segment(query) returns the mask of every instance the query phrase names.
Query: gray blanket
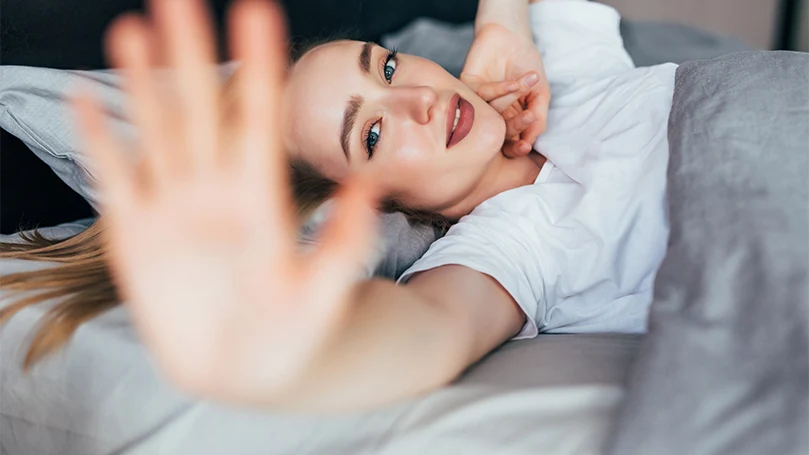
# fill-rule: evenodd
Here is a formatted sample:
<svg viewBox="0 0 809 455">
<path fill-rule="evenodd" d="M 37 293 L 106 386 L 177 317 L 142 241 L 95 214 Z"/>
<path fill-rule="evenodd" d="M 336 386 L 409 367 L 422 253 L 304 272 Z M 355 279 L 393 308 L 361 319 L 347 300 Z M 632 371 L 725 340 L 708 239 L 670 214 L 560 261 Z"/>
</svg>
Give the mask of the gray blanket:
<svg viewBox="0 0 809 455">
<path fill-rule="evenodd" d="M 671 234 L 668 252 L 657 279 L 649 331 L 631 374 L 628 396 L 611 445 L 612 454 L 809 454 L 809 284 L 809 54 L 758 52 L 734 54 L 716 59 L 686 63 L 678 69 L 669 129 L 671 155 L 668 176 Z"/>
</svg>

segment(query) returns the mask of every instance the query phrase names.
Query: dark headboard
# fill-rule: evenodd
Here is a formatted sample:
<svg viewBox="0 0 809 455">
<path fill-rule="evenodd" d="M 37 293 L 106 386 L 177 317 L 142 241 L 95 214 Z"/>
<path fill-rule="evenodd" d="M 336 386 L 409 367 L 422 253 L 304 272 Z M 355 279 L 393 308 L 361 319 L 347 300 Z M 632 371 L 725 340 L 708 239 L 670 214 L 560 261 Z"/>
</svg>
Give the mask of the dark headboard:
<svg viewBox="0 0 809 455">
<path fill-rule="evenodd" d="M 7 65 L 21 65 L 92 69 L 105 67 L 101 43 L 105 28 L 116 15 L 129 10 L 143 10 L 144 0 L 106 0 L 95 2 L 80 0 L 0 0 L 0 37 L 3 45 L 0 51 L 0 63 Z M 426 16 L 457 23 L 474 20 L 477 0 L 454 0 L 450 1 L 416 0 L 282 0 L 288 14 L 290 31 L 293 38 L 311 39 L 331 36 L 336 32 L 350 32 L 355 39 L 376 40 L 382 35 L 402 27 L 417 17 Z M 221 27 L 223 16 L 229 1 L 213 0 L 212 4 L 217 24 Z"/>
</svg>

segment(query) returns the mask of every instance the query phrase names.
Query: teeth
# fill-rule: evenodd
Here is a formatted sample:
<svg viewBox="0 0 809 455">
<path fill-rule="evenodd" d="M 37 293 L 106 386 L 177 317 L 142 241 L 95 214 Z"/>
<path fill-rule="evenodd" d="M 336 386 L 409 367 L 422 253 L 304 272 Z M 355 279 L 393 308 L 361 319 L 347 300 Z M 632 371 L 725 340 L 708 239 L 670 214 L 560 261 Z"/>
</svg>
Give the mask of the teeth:
<svg viewBox="0 0 809 455">
<path fill-rule="evenodd" d="M 458 124 L 460 116 L 460 107 L 458 107 L 456 108 L 455 117 L 451 131 L 451 135 L 455 130 Z"/>
</svg>

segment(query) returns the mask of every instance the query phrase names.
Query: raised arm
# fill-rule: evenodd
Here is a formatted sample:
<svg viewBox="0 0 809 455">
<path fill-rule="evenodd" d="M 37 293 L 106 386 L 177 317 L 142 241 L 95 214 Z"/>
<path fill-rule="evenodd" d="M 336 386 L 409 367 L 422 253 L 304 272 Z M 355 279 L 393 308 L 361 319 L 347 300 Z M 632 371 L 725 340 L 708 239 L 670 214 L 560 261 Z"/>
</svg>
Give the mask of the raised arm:
<svg viewBox="0 0 809 455">
<path fill-rule="evenodd" d="M 282 13 L 273 2 L 254 0 L 235 2 L 230 27 L 234 58 L 242 61 L 235 112 L 223 120 L 219 83 L 212 70 L 216 49 L 201 0 L 151 1 L 152 21 L 135 15 L 119 20 L 109 34 L 110 59 L 124 72 L 133 121 L 139 132 L 141 159 L 135 172 L 107 128 L 104 111 L 88 95 L 78 96 L 75 103 L 83 139 L 91 157 L 97 161 L 102 198 L 101 218 L 111 272 L 142 339 L 167 377 L 181 389 L 204 398 L 243 405 L 313 411 L 355 410 L 378 406 L 431 390 L 454 379 L 468 366 L 521 329 L 520 312 L 504 289 L 485 275 L 455 265 L 423 273 L 405 287 L 383 280 L 355 283 L 374 234 L 374 191 L 361 176 L 352 176 L 335 200 L 334 216 L 315 253 L 298 252 L 280 129 L 280 101 L 286 57 Z M 171 67 L 177 96 L 165 96 L 152 81 L 152 72 L 160 62 Z"/>
</svg>

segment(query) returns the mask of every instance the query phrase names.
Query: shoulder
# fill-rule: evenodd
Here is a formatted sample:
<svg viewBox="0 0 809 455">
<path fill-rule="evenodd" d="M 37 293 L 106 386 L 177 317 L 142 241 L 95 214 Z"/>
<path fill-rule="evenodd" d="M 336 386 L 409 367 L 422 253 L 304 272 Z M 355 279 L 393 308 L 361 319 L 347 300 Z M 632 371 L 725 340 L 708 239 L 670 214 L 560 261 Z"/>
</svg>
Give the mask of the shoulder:
<svg viewBox="0 0 809 455">
<path fill-rule="evenodd" d="M 554 229 L 553 222 L 559 216 L 559 204 L 564 203 L 565 198 L 547 194 L 546 189 L 575 188 L 579 185 L 535 184 L 517 188 L 500 194 L 486 201 L 452 227 L 444 237 L 433 243 L 427 253 L 402 275 L 400 282 L 407 282 L 410 278 L 427 271 L 432 275 L 446 266 L 459 266 L 472 275 L 499 285 L 526 315 L 526 322 L 516 338 L 531 337 L 537 335 L 546 304 L 546 280 L 555 276 L 563 254 L 564 245 L 576 244 L 574 239 L 566 238 L 576 233 L 568 228 Z"/>
</svg>

